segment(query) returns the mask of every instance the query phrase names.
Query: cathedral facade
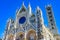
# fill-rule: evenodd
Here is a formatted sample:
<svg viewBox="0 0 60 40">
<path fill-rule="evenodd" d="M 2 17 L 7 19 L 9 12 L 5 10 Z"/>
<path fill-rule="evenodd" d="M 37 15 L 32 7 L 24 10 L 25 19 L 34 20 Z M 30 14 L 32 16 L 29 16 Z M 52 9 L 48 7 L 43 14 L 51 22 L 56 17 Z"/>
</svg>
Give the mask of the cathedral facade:
<svg viewBox="0 0 60 40">
<path fill-rule="evenodd" d="M 16 11 L 16 16 L 14 21 L 12 18 L 8 19 L 5 32 L 4 34 L 5 34 L 3 38 L 3 40 L 56 40 L 55 36 L 53 36 L 57 34 L 57 31 L 56 24 L 54 18 L 54 17 L 51 6 L 49 5 L 45 7 L 46 9 L 47 16 L 48 20 L 48 29 L 44 24 L 44 22 L 42 14 L 42 10 L 38 7 L 37 6 L 36 11 L 34 15 L 33 12 L 32 12 L 30 4 L 29 3 L 27 10 L 24 4 L 23 2 L 21 9 L 20 7 L 20 9 Z"/>
</svg>

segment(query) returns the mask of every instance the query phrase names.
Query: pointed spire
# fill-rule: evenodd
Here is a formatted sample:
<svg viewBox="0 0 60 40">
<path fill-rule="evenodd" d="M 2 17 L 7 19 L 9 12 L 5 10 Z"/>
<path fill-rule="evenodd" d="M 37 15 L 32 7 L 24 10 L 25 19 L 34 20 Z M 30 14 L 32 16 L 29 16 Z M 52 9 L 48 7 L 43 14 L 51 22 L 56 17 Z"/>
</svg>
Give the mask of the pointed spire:
<svg viewBox="0 0 60 40">
<path fill-rule="evenodd" d="M 31 14 L 31 7 L 29 2 L 28 9 L 30 16 Z"/>
<path fill-rule="evenodd" d="M 28 8 L 29 7 L 31 7 L 29 2 Z"/>
<path fill-rule="evenodd" d="M 25 8 L 24 1 L 22 4 L 22 8 Z"/>
<path fill-rule="evenodd" d="M 26 8 L 23 1 L 22 6 L 19 11 L 19 13 L 27 11 L 26 10 Z"/>
<path fill-rule="evenodd" d="M 28 15 L 29 13 L 28 17 L 28 21 L 29 25 L 30 23 L 29 19 L 30 21 L 29 17 L 30 18 L 32 14 L 31 11 L 31 7 L 29 2 L 28 9 Z"/>
<path fill-rule="evenodd" d="M 22 5 L 23 7 L 24 5 L 24 1 Z"/>
</svg>

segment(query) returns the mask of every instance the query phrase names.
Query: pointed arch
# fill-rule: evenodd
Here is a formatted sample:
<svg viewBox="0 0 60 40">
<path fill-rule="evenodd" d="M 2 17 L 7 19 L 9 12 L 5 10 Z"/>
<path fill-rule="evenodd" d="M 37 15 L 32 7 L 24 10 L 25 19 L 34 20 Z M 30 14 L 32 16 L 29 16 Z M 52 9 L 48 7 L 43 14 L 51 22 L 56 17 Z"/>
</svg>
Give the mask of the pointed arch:
<svg viewBox="0 0 60 40">
<path fill-rule="evenodd" d="M 24 34 L 25 36 L 24 32 L 20 32 L 16 34 L 16 40 L 24 40 Z"/>
<path fill-rule="evenodd" d="M 32 29 L 30 29 L 27 34 L 27 38 L 26 36 L 27 40 L 36 40 L 36 31 Z"/>
<path fill-rule="evenodd" d="M 7 40 L 13 40 L 14 39 L 14 35 L 12 34 L 10 34 L 9 33 L 8 38 Z"/>
</svg>

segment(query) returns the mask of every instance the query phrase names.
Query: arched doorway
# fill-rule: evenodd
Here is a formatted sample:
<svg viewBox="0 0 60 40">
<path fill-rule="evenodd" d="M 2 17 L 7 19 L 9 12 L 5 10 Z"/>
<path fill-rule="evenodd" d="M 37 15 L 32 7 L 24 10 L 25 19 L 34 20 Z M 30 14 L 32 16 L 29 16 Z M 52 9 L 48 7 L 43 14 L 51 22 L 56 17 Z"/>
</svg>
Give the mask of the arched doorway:
<svg viewBox="0 0 60 40">
<path fill-rule="evenodd" d="M 14 38 L 13 34 L 9 34 L 11 35 L 8 35 L 8 39 L 6 40 L 13 40 Z"/>
<path fill-rule="evenodd" d="M 16 39 L 17 40 L 24 40 L 24 33 L 23 32 L 19 32 L 18 34 L 17 32 Z"/>
<path fill-rule="evenodd" d="M 31 30 L 28 31 L 27 36 L 27 40 L 36 40 L 36 31 L 31 29 Z"/>
</svg>

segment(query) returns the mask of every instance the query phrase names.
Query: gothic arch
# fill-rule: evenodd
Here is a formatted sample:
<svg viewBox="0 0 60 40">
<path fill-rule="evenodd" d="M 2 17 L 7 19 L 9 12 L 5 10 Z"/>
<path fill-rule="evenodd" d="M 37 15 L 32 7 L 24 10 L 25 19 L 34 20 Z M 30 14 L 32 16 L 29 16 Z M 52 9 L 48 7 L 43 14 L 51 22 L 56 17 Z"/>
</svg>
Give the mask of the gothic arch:
<svg viewBox="0 0 60 40">
<path fill-rule="evenodd" d="M 24 40 L 24 34 L 25 36 L 24 32 L 19 32 L 18 34 L 17 32 L 16 39 L 17 40 Z"/>
<path fill-rule="evenodd" d="M 32 29 L 30 29 L 27 34 L 27 38 L 26 36 L 27 40 L 36 40 L 37 36 L 36 38 L 36 31 Z"/>
<path fill-rule="evenodd" d="M 9 33 L 8 38 L 7 40 L 13 40 L 14 39 L 14 35 L 12 34 L 10 34 Z"/>
</svg>

